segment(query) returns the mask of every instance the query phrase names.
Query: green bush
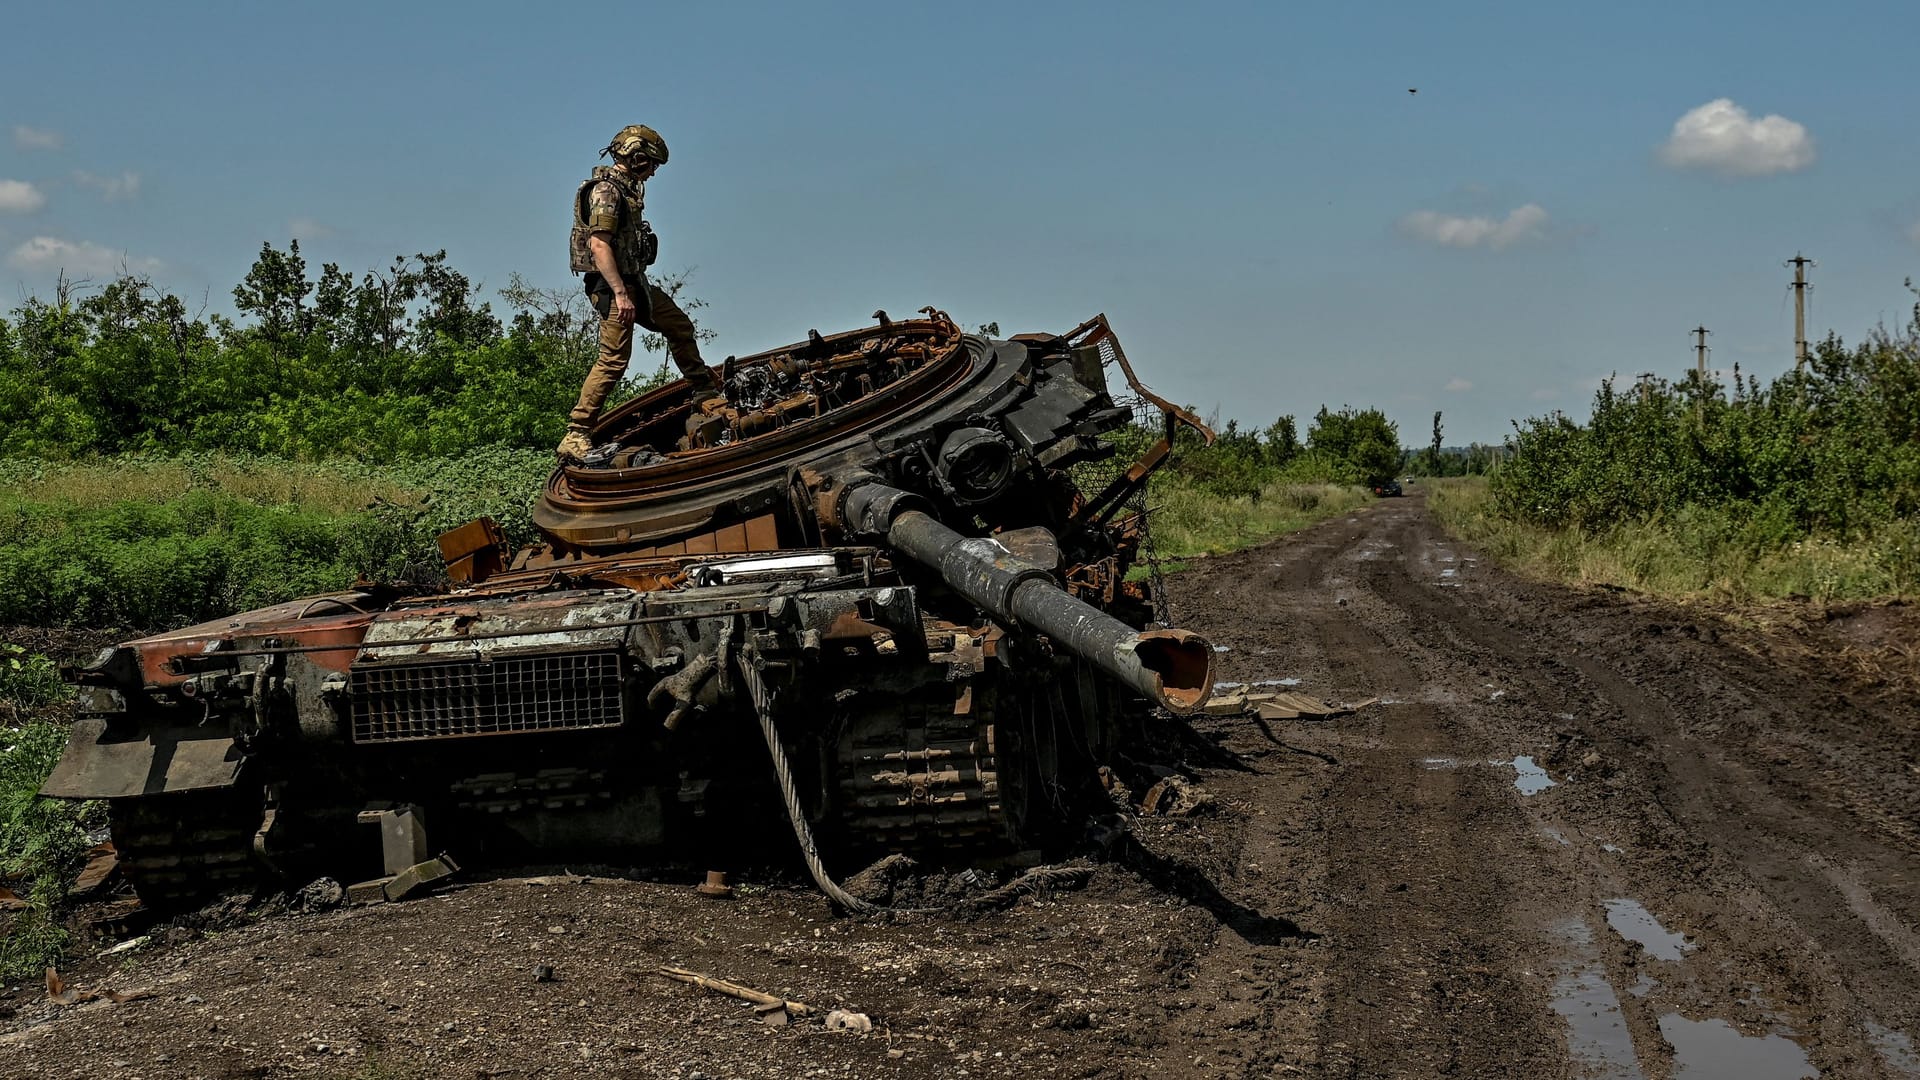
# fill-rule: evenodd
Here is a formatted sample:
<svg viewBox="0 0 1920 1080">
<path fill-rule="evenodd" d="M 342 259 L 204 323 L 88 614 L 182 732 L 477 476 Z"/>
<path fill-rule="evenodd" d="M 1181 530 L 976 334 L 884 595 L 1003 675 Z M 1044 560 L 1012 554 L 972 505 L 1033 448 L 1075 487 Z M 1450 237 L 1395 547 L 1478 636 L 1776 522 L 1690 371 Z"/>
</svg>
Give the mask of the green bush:
<svg viewBox="0 0 1920 1080">
<path fill-rule="evenodd" d="M 1731 567 L 1760 595 L 1859 596 L 1913 591 L 1915 518 L 1920 511 L 1920 308 L 1917 303 L 1912 320 L 1899 334 L 1878 331 L 1853 348 L 1832 336 L 1819 345 L 1804 371 L 1788 373 L 1767 384 L 1737 375 L 1728 387 L 1692 376 L 1678 383 L 1649 379 L 1625 394 L 1603 383 L 1585 424 L 1559 414 L 1518 423 L 1507 460 L 1491 479 L 1489 513 L 1513 524 L 1576 533 L 1628 563 L 1618 569 L 1624 576 L 1681 592 L 1720 587 Z M 1653 568 L 1694 567 L 1676 575 Z"/>
<path fill-rule="evenodd" d="M 68 882 L 88 845 L 88 831 L 103 824 L 104 811 L 100 803 L 74 803 L 38 797 L 38 791 L 66 745 L 68 731 L 63 724 L 34 719 L 19 727 L 0 727 L 0 878 L 26 893 L 27 909 L 0 915 L 0 981 L 37 976 L 44 967 L 56 964 L 68 940 L 58 916 Z M 12 708 L 52 705 L 67 694 L 67 688 L 47 679 L 53 665 L 46 657 L 31 655 L 16 646 L 7 646 L 0 667 L 12 673 L 0 682 L 0 703 Z"/>
</svg>

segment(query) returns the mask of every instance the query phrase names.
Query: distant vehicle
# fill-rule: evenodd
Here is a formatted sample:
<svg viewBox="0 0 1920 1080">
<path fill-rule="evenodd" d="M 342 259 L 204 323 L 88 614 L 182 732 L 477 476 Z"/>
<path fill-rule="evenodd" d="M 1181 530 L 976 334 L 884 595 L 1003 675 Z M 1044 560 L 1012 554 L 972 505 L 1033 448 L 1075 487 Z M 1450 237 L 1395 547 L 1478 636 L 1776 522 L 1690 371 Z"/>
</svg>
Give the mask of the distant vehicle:
<svg viewBox="0 0 1920 1080">
<path fill-rule="evenodd" d="M 1375 484 L 1372 489 L 1374 494 L 1378 497 L 1398 497 L 1404 495 L 1401 483 L 1396 480 L 1389 479 Z"/>
</svg>

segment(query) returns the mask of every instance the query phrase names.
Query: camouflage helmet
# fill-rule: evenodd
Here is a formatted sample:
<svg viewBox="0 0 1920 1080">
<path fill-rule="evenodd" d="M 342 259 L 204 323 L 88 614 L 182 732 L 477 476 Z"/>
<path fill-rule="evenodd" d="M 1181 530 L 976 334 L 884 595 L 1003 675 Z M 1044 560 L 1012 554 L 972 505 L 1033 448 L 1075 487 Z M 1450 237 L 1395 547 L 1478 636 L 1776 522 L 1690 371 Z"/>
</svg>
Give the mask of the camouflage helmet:
<svg viewBox="0 0 1920 1080">
<path fill-rule="evenodd" d="M 602 157 L 610 153 L 617 158 L 638 156 L 657 164 L 665 164 L 668 159 L 668 148 L 662 137 L 653 129 L 645 125 L 628 125 L 620 130 L 608 146 L 601 151 Z"/>
</svg>

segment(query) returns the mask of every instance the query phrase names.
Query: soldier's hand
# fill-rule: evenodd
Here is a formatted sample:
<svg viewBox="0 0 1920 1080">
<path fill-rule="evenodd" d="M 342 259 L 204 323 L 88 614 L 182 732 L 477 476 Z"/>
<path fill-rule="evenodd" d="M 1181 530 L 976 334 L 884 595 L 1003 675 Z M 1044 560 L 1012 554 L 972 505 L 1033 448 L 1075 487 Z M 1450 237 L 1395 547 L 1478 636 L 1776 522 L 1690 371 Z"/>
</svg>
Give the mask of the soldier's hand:
<svg viewBox="0 0 1920 1080">
<path fill-rule="evenodd" d="M 631 295 L 624 292 L 615 296 L 614 301 L 614 314 L 618 321 L 627 325 L 634 325 L 637 315 L 637 309 Z"/>
</svg>

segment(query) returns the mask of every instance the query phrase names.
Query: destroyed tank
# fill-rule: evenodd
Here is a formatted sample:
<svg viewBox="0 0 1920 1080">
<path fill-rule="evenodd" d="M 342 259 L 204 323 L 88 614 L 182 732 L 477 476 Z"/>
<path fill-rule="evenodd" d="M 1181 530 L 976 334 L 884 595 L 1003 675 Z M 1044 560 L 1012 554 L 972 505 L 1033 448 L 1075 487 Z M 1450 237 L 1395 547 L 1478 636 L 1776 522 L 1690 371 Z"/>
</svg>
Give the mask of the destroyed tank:
<svg viewBox="0 0 1920 1080">
<path fill-rule="evenodd" d="M 1212 437 L 1197 419 L 1141 386 L 1104 315 L 1062 334 L 972 335 L 930 308 L 924 318 L 876 324 L 725 363 L 725 403 L 693 406 L 685 382 L 669 383 L 605 413 L 586 463 L 556 467 L 533 509 L 539 541 L 512 551 L 497 524 L 482 518 L 438 538 L 448 581 L 431 587 L 367 583 L 125 643 L 74 672 L 80 714 L 44 794 L 106 801 L 121 867 L 148 905 L 170 909 L 268 880 L 380 878 L 443 851 L 463 863 L 687 861 L 725 870 L 776 840 L 789 858 L 795 836 L 814 879 L 840 898 L 828 865 L 851 870 L 889 851 L 942 860 L 1034 859 L 1076 843 L 1091 816 L 1112 808 L 1101 781 L 1153 734 L 1154 716 L 1195 712 L 1209 697 L 1214 650 L 1196 634 L 1156 621 L 1156 581 L 1133 570 L 1148 539 L 1144 484 L 1169 459 L 1179 426 Z"/>
</svg>

